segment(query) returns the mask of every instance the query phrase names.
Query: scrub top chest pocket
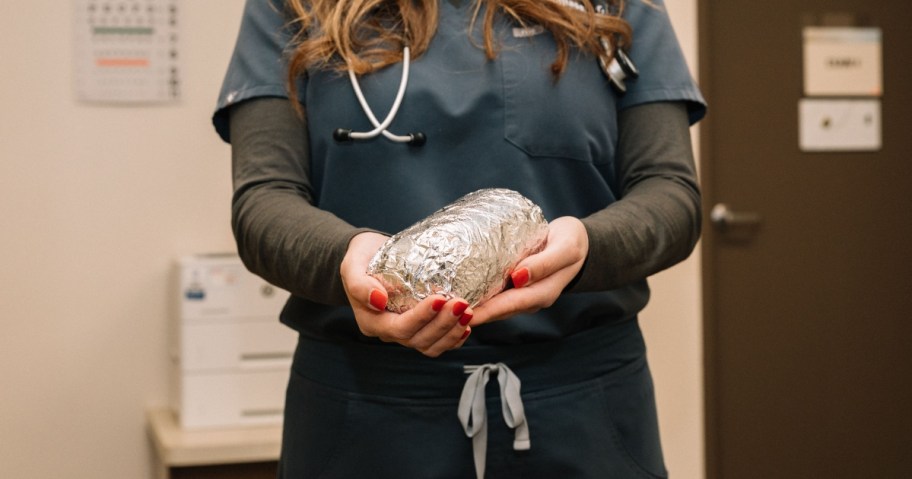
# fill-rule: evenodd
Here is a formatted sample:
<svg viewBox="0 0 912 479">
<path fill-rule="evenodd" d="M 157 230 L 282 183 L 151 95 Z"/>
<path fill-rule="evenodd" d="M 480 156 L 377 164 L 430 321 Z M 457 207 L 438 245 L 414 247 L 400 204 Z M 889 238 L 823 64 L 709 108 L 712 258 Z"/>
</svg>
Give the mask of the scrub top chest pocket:
<svg viewBox="0 0 912 479">
<path fill-rule="evenodd" d="M 594 57 L 577 51 L 571 51 L 565 70 L 559 79 L 554 78 L 550 68 L 556 54 L 556 47 L 550 33 L 538 29 L 507 27 L 498 61 L 502 62 L 504 98 L 504 129 L 505 139 L 531 157 L 566 159 L 598 164 L 612 162 L 617 137 L 616 108 L 616 97 Z"/>
</svg>

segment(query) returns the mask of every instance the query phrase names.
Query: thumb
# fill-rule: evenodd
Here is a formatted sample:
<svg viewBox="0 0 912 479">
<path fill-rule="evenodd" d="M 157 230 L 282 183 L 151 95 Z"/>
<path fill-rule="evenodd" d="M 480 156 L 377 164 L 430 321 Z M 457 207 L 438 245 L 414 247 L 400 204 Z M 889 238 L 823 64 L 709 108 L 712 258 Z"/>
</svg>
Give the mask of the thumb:
<svg viewBox="0 0 912 479">
<path fill-rule="evenodd" d="M 544 250 L 523 259 L 514 267 L 510 274 L 511 279 L 514 288 L 521 288 L 546 278 L 571 265 L 579 259 L 574 254 L 570 254 L 568 249 L 564 247 L 564 243 L 557 241 L 549 241 Z"/>
<path fill-rule="evenodd" d="M 365 307 L 370 307 L 381 312 L 385 307 L 388 300 L 387 292 L 381 281 L 366 272 L 369 262 L 382 243 L 386 241 L 386 237 L 375 233 L 366 232 L 354 236 L 350 241 L 348 249 L 339 270 L 346 293 L 353 306 L 359 305 Z"/>
<path fill-rule="evenodd" d="M 565 266 L 559 263 L 559 256 L 542 251 L 542 252 L 529 256 L 518 263 L 509 274 L 514 288 L 522 288 L 547 277 Z"/>
<path fill-rule="evenodd" d="M 367 302 L 368 307 L 377 311 L 384 311 L 387 305 L 388 301 L 388 295 L 384 289 L 380 288 L 374 288 L 369 290 Z"/>
<path fill-rule="evenodd" d="M 516 265 L 510 274 L 510 277 L 513 288 L 521 288 L 530 283 L 532 276 L 531 265 L 529 265 L 530 261 L 523 260 L 523 261 Z"/>
<path fill-rule="evenodd" d="M 346 283 L 347 290 L 352 300 L 360 303 L 364 306 L 381 312 L 385 309 L 389 299 L 387 290 L 377 278 L 363 273 L 350 279 Z"/>
</svg>

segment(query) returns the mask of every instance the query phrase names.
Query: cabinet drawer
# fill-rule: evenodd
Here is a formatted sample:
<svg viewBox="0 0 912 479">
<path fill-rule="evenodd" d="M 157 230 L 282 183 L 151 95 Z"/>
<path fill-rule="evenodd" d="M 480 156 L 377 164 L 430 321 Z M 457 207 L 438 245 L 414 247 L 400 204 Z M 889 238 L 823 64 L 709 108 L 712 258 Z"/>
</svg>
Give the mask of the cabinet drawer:
<svg viewBox="0 0 912 479">
<path fill-rule="evenodd" d="M 289 372 L 285 371 L 259 371 L 228 373 L 217 373 L 183 374 L 180 380 L 179 404 L 175 405 L 181 427 L 186 429 L 281 424 L 283 416 L 284 398 Z"/>
<path fill-rule="evenodd" d="M 180 369 L 184 371 L 255 370 L 278 369 L 288 370 L 296 344 L 298 334 L 276 320 L 223 323 L 185 324 L 181 326 Z"/>
</svg>

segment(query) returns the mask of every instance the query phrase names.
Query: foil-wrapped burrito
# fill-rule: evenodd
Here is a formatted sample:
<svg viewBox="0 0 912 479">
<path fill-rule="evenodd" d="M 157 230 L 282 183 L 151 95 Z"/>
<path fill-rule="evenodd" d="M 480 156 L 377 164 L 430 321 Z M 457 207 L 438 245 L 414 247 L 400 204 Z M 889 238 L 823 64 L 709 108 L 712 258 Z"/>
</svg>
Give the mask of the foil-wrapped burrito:
<svg viewBox="0 0 912 479">
<path fill-rule="evenodd" d="M 428 296 L 435 294 L 463 298 L 472 306 L 477 306 L 505 289 L 511 271 L 520 260 L 543 249 L 549 228 L 540 208 L 531 201 L 515 191 L 504 189 L 482 189 L 464 196 L 390 238 L 378 251 L 370 262 L 367 272 L 381 281 L 388 293 L 387 309 L 396 312 L 406 311 Z"/>
</svg>

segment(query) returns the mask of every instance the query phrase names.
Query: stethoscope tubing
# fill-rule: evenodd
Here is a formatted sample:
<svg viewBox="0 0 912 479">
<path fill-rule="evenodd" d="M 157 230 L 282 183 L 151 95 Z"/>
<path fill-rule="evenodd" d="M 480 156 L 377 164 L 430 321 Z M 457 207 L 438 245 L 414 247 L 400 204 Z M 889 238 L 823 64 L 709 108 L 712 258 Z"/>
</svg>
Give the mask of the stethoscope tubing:
<svg viewBox="0 0 912 479">
<path fill-rule="evenodd" d="M 397 135 L 386 130 L 394 120 L 401 104 L 408 84 L 410 64 L 410 50 L 408 46 L 404 46 L 401 78 L 398 90 L 392 106 L 382 122 L 378 120 L 367 102 L 353 69 L 348 68 L 348 75 L 354 92 L 363 111 L 369 120 L 374 129 L 366 132 L 356 132 L 349 129 L 337 128 L 333 133 L 333 138 L 340 142 L 349 142 L 355 140 L 366 140 L 374 138 L 381 134 L 393 142 L 406 143 L 416 146 L 422 146 L 426 141 L 426 137 L 422 132 L 417 132 L 406 135 Z"/>
<path fill-rule="evenodd" d="M 403 99 L 407 86 L 409 76 L 410 62 L 410 50 L 408 46 L 404 46 L 403 52 L 402 73 L 399 87 L 392 106 L 383 122 L 379 122 L 372 110 L 369 106 L 364 96 L 359 83 L 355 74 L 351 68 L 348 69 L 348 74 L 355 94 L 364 112 L 374 127 L 373 130 L 366 132 L 351 132 L 351 138 L 361 140 L 370 139 L 382 134 L 387 138 L 396 142 L 407 142 L 412 140 L 412 135 L 395 135 L 387 130 L 388 126 L 393 122 Z"/>
</svg>

